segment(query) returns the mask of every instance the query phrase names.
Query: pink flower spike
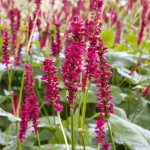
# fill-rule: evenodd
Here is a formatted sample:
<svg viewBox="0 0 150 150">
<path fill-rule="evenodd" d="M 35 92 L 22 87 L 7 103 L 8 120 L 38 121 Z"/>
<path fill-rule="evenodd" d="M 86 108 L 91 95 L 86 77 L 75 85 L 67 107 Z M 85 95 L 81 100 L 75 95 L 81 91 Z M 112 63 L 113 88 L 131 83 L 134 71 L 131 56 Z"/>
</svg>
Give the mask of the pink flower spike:
<svg viewBox="0 0 150 150">
<path fill-rule="evenodd" d="M 102 115 L 101 114 L 96 122 L 95 134 L 96 133 L 97 134 L 96 139 L 97 144 L 101 144 L 105 136 L 104 125 L 104 120 Z"/>
<path fill-rule="evenodd" d="M 55 41 L 53 36 L 51 36 L 51 45 L 52 55 L 56 57 L 59 57 L 59 55 L 62 50 L 62 43 L 60 33 L 60 25 L 58 22 L 56 25 L 55 23 L 57 33 L 56 31 L 56 39 Z"/>
<path fill-rule="evenodd" d="M 117 21 L 117 25 L 115 37 L 115 43 L 116 43 L 120 44 L 121 32 L 121 22 L 119 21 Z"/>
<path fill-rule="evenodd" d="M 46 58 L 43 63 L 43 67 L 42 69 L 46 74 L 43 75 L 41 79 L 42 80 L 44 80 L 44 84 L 47 89 L 45 93 L 45 102 L 50 102 L 48 103 L 52 104 L 55 109 L 55 111 L 60 112 L 62 112 L 63 108 L 62 104 L 59 103 L 60 98 L 59 93 L 59 89 L 58 91 L 57 85 L 59 84 L 58 81 L 58 77 L 56 76 L 55 75 L 57 71 L 56 67 L 52 64 L 54 63 L 52 59 L 50 59 Z"/>
<path fill-rule="evenodd" d="M 68 94 L 67 98 L 69 102 L 68 101 L 69 106 L 73 109 L 75 106 L 76 102 L 74 102 L 75 97 L 78 90 L 78 85 L 77 80 L 78 82 L 79 75 L 82 71 L 82 58 L 83 52 L 85 49 L 85 42 L 83 39 L 83 38 L 85 34 L 85 29 L 83 28 L 83 24 L 79 17 L 74 17 L 70 24 L 70 27 L 68 31 L 67 29 L 68 37 L 69 35 L 72 39 L 72 40 L 69 44 L 71 45 L 67 45 L 65 53 L 65 58 L 64 63 L 62 67 L 62 76 L 64 81 L 65 87 L 66 85 L 66 90 L 68 90 Z"/>
<path fill-rule="evenodd" d="M 21 17 L 20 10 L 16 9 L 18 8 L 14 8 L 10 10 L 8 14 L 8 16 L 10 20 L 11 24 L 10 22 L 11 29 L 12 39 L 11 47 L 12 55 L 15 55 L 15 53 L 17 45 L 18 39 L 17 41 L 18 37 L 17 39 L 17 34 L 20 28 L 21 21 Z"/>
<path fill-rule="evenodd" d="M 148 95 L 150 87 L 150 84 L 149 84 L 142 93 L 142 97 L 146 97 Z"/>
<path fill-rule="evenodd" d="M 109 150 L 110 144 L 107 143 L 107 141 L 105 141 L 102 146 L 102 149 L 105 150 Z"/>
<path fill-rule="evenodd" d="M 24 93 L 26 105 L 27 105 L 27 109 L 29 114 L 30 119 L 31 118 L 34 129 L 33 132 L 35 132 L 37 134 L 39 127 L 38 128 L 39 120 L 38 122 L 39 116 L 39 109 L 38 105 L 39 105 L 36 97 L 35 96 L 34 90 L 33 87 L 34 80 L 32 70 L 32 65 L 30 64 L 25 64 L 25 66 L 26 72 L 24 76 L 26 79 L 24 83 L 25 85 L 25 89 Z"/>
<path fill-rule="evenodd" d="M 23 103 L 21 106 L 20 114 L 20 118 L 21 118 L 19 130 L 18 137 L 20 140 L 20 142 L 22 142 L 26 139 L 26 135 L 25 137 L 27 131 L 29 119 L 28 113 L 27 109 L 26 104 Z"/>
<path fill-rule="evenodd" d="M 2 48 L 3 54 L 2 58 L 3 58 L 2 64 L 5 64 L 6 68 L 7 69 L 8 69 L 8 65 L 11 64 L 10 60 L 10 56 L 8 50 L 8 46 L 10 37 L 8 37 L 8 33 L 6 31 L 3 37 L 4 40 Z"/>
<path fill-rule="evenodd" d="M 17 57 L 15 57 L 15 66 L 19 66 L 21 63 L 22 57 L 21 59 L 21 54 L 23 46 L 23 44 L 20 44 L 19 46 L 19 50 L 17 52 Z"/>
</svg>

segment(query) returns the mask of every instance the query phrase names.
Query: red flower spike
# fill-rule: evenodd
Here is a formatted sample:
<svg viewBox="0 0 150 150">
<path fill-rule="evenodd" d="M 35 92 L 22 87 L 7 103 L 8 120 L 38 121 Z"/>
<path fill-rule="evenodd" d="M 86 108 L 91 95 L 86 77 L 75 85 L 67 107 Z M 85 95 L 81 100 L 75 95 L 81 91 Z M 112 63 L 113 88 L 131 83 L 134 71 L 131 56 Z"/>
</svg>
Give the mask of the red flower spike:
<svg viewBox="0 0 150 150">
<path fill-rule="evenodd" d="M 22 57 L 21 59 L 21 54 L 23 46 L 23 44 L 20 44 L 19 46 L 19 50 L 17 52 L 17 57 L 15 57 L 15 66 L 19 66 L 21 63 Z"/>
<path fill-rule="evenodd" d="M 25 83 L 24 81 L 25 87 L 24 96 L 27 107 L 28 112 L 33 124 L 34 129 L 33 132 L 37 133 L 38 131 L 38 130 L 39 126 L 38 128 L 39 120 L 38 122 L 39 116 L 39 110 L 37 98 L 36 99 L 33 87 L 33 84 L 34 80 L 32 72 L 32 65 L 30 64 L 25 64 L 26 74 L 23 76 L 26 78 Z"/>
<path fill-rule="evenodd" d="M 91 83 L 92 78 L 95 76 L 95 73 L 97 69 L 97 65 L 98 61 L 96 52 L 97 50 L 97 40 L 99 35 L 101 31 L 101 22 L 99 22 L 99 21 L 101 17 L 101 12 L 103 1 L 101 0 L 97 0 L 95 1 L 94 2 L 95 5 L 94 10 L 95 10 L 92 16 L 91 15 L 91 20 L 87 21 L 85 24 L 87 27 L 86 31 L 86 35 L 89 41 L 90 45 L 88 49 L 87 48 L 88 53 L 87 51 L 87 57 L 85 61 L 86 63 L 84 67 L 85 67 L 85 71 L 83 73 L 83 77 L 82 81 L 83 85 L 81 86 L 83 86 L 83 90 L 84 90 L 86 83 L 88 77 Z"/>
<path fill-rule="evenodd" d="M 142 93 L 142 97 L 146 97 L 148 95 L 150 87 L 150 82 L 149 84 Z"/>
<path fill-rule="evenodd" d="M 56 41 L 54 41 L 54 37 L 52 35 L 51 40 L 51 45 L 52 55 L 56 57 L 59 57 L 59 55 L 62 50 L 62 43 L 60 33 L 60 24 L 58 23 L 59 24 L 55 24 L 56 28 L 56 32 L 57 30 L 56 35 Z"/>
<path fill-rule="evenodd" d="M 120 44 L 121 30 L 121 22 L 119 21 L 117 21 L 117 25 L 116 28 L 117 26 L 116 30 L 115 39 L 115 43 L 116 43 Z"/>
<path fill-rule="evenodd" d="M 76 93 L 78 90 L 78 85 L 77 80 L 78 82 L 79 75 L 82 71 L 81 67 L 82 65 L 82 59 L 83 51 L 85 51 L 85 42 L 83 39 L 83 38 L 85 34 L 85 29 L 83 28 L 83 24 L 79 18 L 78 17 L 74 17 L 70 24 L 70 28 L 71 29 L 67 30 L 68 36 L 72 35 L 73 40 L 70 42 L 69 43 L 71 45 L 67 45 L 66 48 L 67 48 L 65 51 L 65 59 L 64 63 L 62 67 L 62 75 L 67 92 L 68 90 L 68 94 L 67 98 L 69 102 L 68 103 L 71 108 L 74 108 L 76 104 L 76 102 L 74 102 L 74 100 L 76 97 Z M 68 38 L 67 37 L 67 42 L 65 43 L 68 43 Z"/>
<path fill-rule="evenodd" d="M 8 50 L 8 46 L 10 37 L 8 37 L 8 33 L 6 31 L 3 37 L 4 40 L 2 48 L 3 54 L 2 58 L 3 58 L 2 64 L 5 64 L 7 70 L 9 64 L 11 64 L 10 60 L 10 56 Z"/>
<path fill-rule="evenodd" d="M 47 73 L 43 75 L 41 79 L 42 80 L 44 80 L 44 84 L 47 89 L 46 91 L 45 98 L 45 102 L 50 102 L 48 103 L 52 104 L 55 109 L 55 111 L 60 112 L 62 112 L 63 108 L 64 107 L 60 104 L 59 103 L 60 98 L 59 91 L 57 87 L 58 83 L 59 85 L 58 78 L 59 77 L 55 76 L 55 74 L 57 71 L 56 67 L 52 64 L 54 63 L 52 59 L 45 59 L 43 63 L 43 67 L 42 70 L 43 70 Z"/>
<path fill-rule="evenodd" d="M 17 44 L 15 43 L 19 42 L 17 40 L 17 34 L 20 28 L 21 21 L 21 17 L 20 10 L 19 10 L 16 8 L 12 9 L 11 9 L 8 14 L 8 16 L 10 20 L 11 24 L 10 22 L 11 27 L 12 39 L 12 43 L 11 47 L 12 55 L 14 55 L 16 50 L 16 46 Z"/>
<path fill-rule="evenodd" d="M 27 131 L 29 119 L 27 108 L 25 103 L 24 103 L 21 105 L 20 116 L 21 119 L 20 124 L 18 137 L 20 140 L 20 142 L 22 142 L 26 139 L 26 135 L 25 137 Z"/>
</svg>

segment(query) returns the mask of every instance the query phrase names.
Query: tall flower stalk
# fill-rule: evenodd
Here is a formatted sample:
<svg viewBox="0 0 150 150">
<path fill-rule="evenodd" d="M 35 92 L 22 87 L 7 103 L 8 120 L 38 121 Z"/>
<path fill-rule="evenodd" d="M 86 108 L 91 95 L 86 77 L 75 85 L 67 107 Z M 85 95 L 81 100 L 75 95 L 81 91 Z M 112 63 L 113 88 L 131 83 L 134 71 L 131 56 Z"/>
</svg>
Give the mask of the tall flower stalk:
<svg viewBox="0 0 150 150">
<path fill-rule="evenodd" d="M 22 143 L 25 139 L 25 132 L 26 134 L 29 119 L 31 119 L 32 123 L 32 127 L 34 128 L 33 133 L 34 131 L 37 136 L 37 137 L 39 145 L 39 149 L 41 150 L 41 145 L 39 139 L 38 131 L 39 127 L 38 128 L 39 120 L 39 110 L 37 98 L 36 99 L 33 87 L 34 80 L 32 70 L 32 65 L 30 64 L 25 64 L 24 66 L 26 71 L 24 76 L 26 79 L 24 83 L 25 85 L 24 97 L 21 107 L 21 111 L 20 116 L 22 120 L 21 119 L 19 133 L 18 137 Z"/>
<path fill-rule="evenodd" d="M 51 45 L 52 55 L 56 57 L 56 58 L 60 56 L 59 55 L 62 50 L 62 43 L 60 33 L 60 25 L 59 23 L 55 24 L 57 33 L 56 31 L 56 41 L 54 41 L 54 37 L 52 35 L 51 40 Z"/>
<path fill-rule="evenodd" d="M 79 75 L 82 71 L 82 67 L 81 69 L 82 63 L 82 58 L 83 52 L 85 48 L 85 43 L 83 39 L 83 37 L 85 34 L 85 29 L 83 28 L 83 24 L 79 18 L 78 17 L 74 17 L 71 22 L 70 25 L 70 29 L 67 30 L 68 36 L 69 38 L 72 37 L 72 39 L 69 46 L 68 44 L 66 47 L 67 48 L 65 51 L 65 58 L 64 63 L 62 67 L 62 75 L 66 89 L 68 92 L 67 98 L 68 100 L 68 105 L 70 106 L 71 118 L 71 128 L 72 150 L 74 150 L 74 130 L 73 119 L 74 109 L 77 102 L 75 102 L 76 94 L 78 90 L 78 87 L 81 87 L 81 84 L 78 83 Z"/>
<path fill-rule="evenodd" d="M 4 40 L 2 48 L 3 54 L 2 58 L 3 58 L 2 64 L 5 64 L 7 70 L 9 68 L 7 67 L 11 64 L 10 60 L 10 56 L 8 50 L 8 46 L 10 38 L 11 37 L 9 37 L 7 32 L 6 31 L 3 37 Z"/>
<path fill-rule="evenodd" d="M 62 125 L 60 117 L 60 113 L 62 112 L 63 108 L 62 104 L 59 103 L 60 98 L 59 91 L 57 87 L 58 83 L 59 85 L 58 78 L 59 77 L 55 76 L 55 75 L 57 71 L 57 68 L 52 64 L 54 63 L 52 59 L 46 58 L 43 63 L 43 67 L 42 69 L 46 74 L 43 75 L 41 79 L 42 80 L 44 80 L 44 84 L 47 89 L 45 95 L 45 102 L 50 102 L 48 103 L 52 104 L 55 109 L 55 110 L 57 113 L 57 114 L 60 124 L 64 138 L 66 144 L 67 150 L 69 150 L 69 148 L 66 136 Z"/>
<path fill-rule="evenodd" d="M 94 10 L 90 20 L 86 22 L 87 30 L 87 37 L 90 45 L 89 46 L 87 50 L 87 55 L 85 61 L 85 69 L 83 73 L 83 77 L 82 81 L 83 91 L 85 91 L 84 94 L 84 99 L 82 113 L 82 119 L 81 128 L 84 129 L 85 119 L 86 110 L 87 100 L 88 89 L 89 89 L 91 83 L 97 69 L 98 58 L 97 55 L 96 51 L 97 49 L 97 40 L 99 35 L 101 31 L 101 27 L 100 16 L 101 18 L 102 1 L 100 0 L 95 0 L 93 1 L 94 5 Z"/>
<path fill-rule="evenodd" d="M 105 59 L 104 55 L 107 51 L 107 49 L 102 41 L 103 40 L 99 38 L 98 41 L 97 53 L 99 57 L 99 63 L 98 68 L 96 74 L 96 78 L 98 78 L 94 81 L 98 84 L 97 85 L 99 93 L 95 93 L 97 94 L 95 95 L 99 97 L 95 99 L 100 102 L 97 105 L 97 106 L 100 112 L 100 114 L 96 123 L 97 124 L 96 129 L 97 136 L 96 139 L 97 143 L 100 144 L 103 142 L 103 138 L 105 137 L 104 126 L 104 122 L 106 119 L 108 126 L 110 135 L 113 147 L 114 150 L 115 150 L 114 140 L 113 142 L 113 140 L 111 131 L 109 122 L 110 114 L 115 112 L 114 111 L 112 108 L 114 105 L 113 103 L 109 103 L 110 100 L 114 98 L 111 96 L 110 95 L 111 91 L 109 90 L 110 86 L 109 84 L 108 86 L 109 81 L 108 80 L 109 76 L 112 76 L 112 72 L 106 70 L 111 68 L 111 67 L 107 62 L 106 57 Z M 103 146 L 106 145 L 106 141 Z"/>
</svg>

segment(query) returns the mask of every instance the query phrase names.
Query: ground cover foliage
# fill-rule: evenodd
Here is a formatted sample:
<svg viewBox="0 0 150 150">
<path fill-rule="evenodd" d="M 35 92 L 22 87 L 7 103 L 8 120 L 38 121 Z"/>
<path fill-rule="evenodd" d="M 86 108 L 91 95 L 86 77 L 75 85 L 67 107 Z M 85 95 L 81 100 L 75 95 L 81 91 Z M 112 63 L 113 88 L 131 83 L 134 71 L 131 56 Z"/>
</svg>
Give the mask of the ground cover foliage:
<svg viewBox="0 0 150 150">
<path fill-rule="evenodd" d="M 50 0 L 36 1 L 26 1 L 24 5 L 22 1 L 8 1 L 0 0 L 0 9 L 0 149 L 5 150 L 13 150 L 17 149 L 28 150 L 35 150 L 39 149 L 46 150 L 57 150 L 66 149 L 66 144 L 60 123 L 59 117 L 56 110 L 59 110 L 52 104 L 44 102 L 46 89 L 44 82 L 41 78 L 46 73 L 42 70 L 44 58 L 51 58 L 57 70 L 56 75 L 58 78 L 59 85 L 57 85 L 61 97 L 59 101 L 63 106 L 63 110 L 60 115 L 67 141 L 70 149 L 74 150 L 89 150 L 104 149 L 101 144 L 99 148 L 95 138 L 98 135 L 95 133 L 96 121 L 101 114 L 96 104 L 100 103 L 95 95 L 98 91 L 97 83 L 95 81 L 96 77 L 92 77 L 90 86 L 86 94 L 81 92 L 83 87 L 78 86 L 78 90 L 76 93 L 74 112 L 71 117 L 71 110 L 67 98 L 68 92 L 62 76 L 62 67 L 64 63 L 67 48 L 66 37 L 66 32 L 70 27 L 71 21 L 76 15 L 82 20 L 83 26 L 87 29 L 86 22 L 94 11 L 94 4 L 98 0 L 81 0 L 71 1 L 67 0 L 57 1 Z M 108 149 L 113 150 L 115 144 L 116 150 L 150 150 L 150 101 L 150 96 L 149 92 L 150 84 L 150 4 L 149 0 L 136 0 L 132 1 L 128 0 L 103 0 L 103 5 L 100 13 L 101 15 L 100 22 L 102 23 L 101 32 L 98 36 L 103 40 L 104 45 L 108 48 L 105 57 L 111 66 L 110 71 L 114 74 L 108 78 L 109 82 L 111 94 L 114 98 L 109 101 L 115 104 L 113 107 L 114 113 L 110 115 L 109 119 L 112 136 L 110 134 L 106 119 L 104 129 L 106 135 L 103 141 L 107 141 L 110 145 Z M 26 80 L 24 76 L 25 72 L 24 65 L 27 63 L 32 64 L 33 74 L 33 90 L 39 104 L 38 107 L 39 115 L 38 134 L 31 132 L 34 130 L 31 119 L 28 123 L 25 140 L 21 143 L 18 138 L 18 133 L 20 128 L 21 116 L 20 112 L 14 113 L 12 109 L 13 94 L 17 94 L 19 99 L 23 100 L 23 94 L 26 89 L 24 82 Z M 20 13 L 20 22 L 19 29 L 14 28 L 12 32 L 13 24 L 11 19 L 12 17 L 10 11 L 16 8 Z M 3 63 L 4 59 L 4 45 L 6 31 L 10 37 L 8 47 L 8 52 L 11 64 Z M 84 38 L 86 45 L 85 51 L 90 45 L 87 37 Z M 77 83 L 82 83 L 82 73 L 79 74 Z M 15 65 L 15 61 L 17 56 L 21 57 L 21 61 L 17 61 L 20 65 Z M 82 117 L 85 112 L 84 131 L 82 128 Z M 83 112 L 84 106 L 84 97 L 86 97 L 86 111 Z M 20 55 L 19 53 L 19 44 L 23 44 Z M 71 122 L 72 118 L 74 123 L 73 132 L 71 131 L 72 126 Z M 84 62 L 82 65 L 83 71 L 86 63 Z M 73 36 L 69 38 L 73 41 Z M 111 142 L 113 137 L 114 143 Z M 59 50 L 55 50 L 56 46 Z M 73 147 L 72 140 L 74 141 Z"/>
</svg>

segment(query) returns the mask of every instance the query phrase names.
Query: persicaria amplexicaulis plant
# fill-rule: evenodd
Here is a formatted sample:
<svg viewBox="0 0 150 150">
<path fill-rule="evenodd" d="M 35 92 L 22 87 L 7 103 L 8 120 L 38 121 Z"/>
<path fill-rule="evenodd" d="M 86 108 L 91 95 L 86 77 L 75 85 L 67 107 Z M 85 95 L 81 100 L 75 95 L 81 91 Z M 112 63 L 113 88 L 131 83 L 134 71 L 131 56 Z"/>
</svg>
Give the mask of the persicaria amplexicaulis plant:
<svg viewBox="0 0 150 150">
<path fill-rule="evenodd" d="M 85 27 L 84 29 L 83 24 L 81 21 L 78 17 L 74 17 L 71 22 L 70 24 L 70 28 L 66 31 L 69 35 L 69 37 L 72 37 L 71 44 L 69 45 L 67 45 L 67 49 L 65 51 L 65 58 L 64 63 L 62 67 L 62 75 L 67 92 L 68 90 L 68 95 L 67 97 L 69 106 L 70 106 L 73 110 L 76 104 L 75 100 L 77 91 L 78 91 L 78 87 L 79 87 L 82 85 L 78 83 L 79 75 L 82 71 L 82 67 L 81 69 L 82 63 L 82 58 L 83 52 L 85 49 L 85 43 L 83 38 L 85 34 Z"/>
<path fill-rule="evenodd" d="M 46 74 L 43 75 L 41 79 L 42 80 L 44 81 L 44 84 L 47 89 L 45 95 L 45 102 L 48 102 L 53 105 L 53 106 L 57 112 L 62 112 L 63 108 L 62 104 L 59 103 L 60 98 L 59 91 L 57 87 L 58 83 L 59 85 L 58 78 L 59 77 L 55 76 L 55 75 L 57 71 L 56 67 L 52 64 L 54 63 L 52 59 L 46 58 L 43 63 L 43 67 L 42 69 Z"/>
<path fill-rule="evenodd" d="M 95 77 L 98 78 L 94 81 L 99 84 L 97 84 L 97 85 L 99 93 L 98 93 L 95 95 L 100 97 L 96 98 L 96 100 L 97 100 L 101 103 L 97 104 L 98 109 L 99 107 L 100 114 L 97 121 L 96 122 L 96 129 L 95 131 L 97 134 L 96 140 L 99 146 L 101 143 L 102 145 L 103 139 L 105 136 L 104 125 L 104 121 L 109 119 L 110 115 L 110 113 L 113 113 L 114 112 L 112 108 L 114 105 L 113 103 L 109 103 L 109 99 L 110 100 L 114 97 L 110 96 L 111 91 L 109 90 L 110 86 L 109 87 L 108 82 L 109 84 L 108 77 L 113 75 L 112 74 L 109 70 L 108 72 L 107 69 L 111 68 L 111 66 L 107 64 L 107 61 L 104 55 L 107 51 L 105 50 L 107 49 L 104 45 L 102 41 L 103 40 L 99 38 L 99 35 L 101 31 L 101 24 L 99 21 L 101 18 L 101 10 L 103 5 L 103 1 L 101 0 L 96 0 L 94 9 L 95 15 L 93 18 L 93 21 L 89 22 L 90 27 L 89 30 L 90 35 L 89 33 L 90 48 L 88 50 L 88 54 L 90 51 L 90 55 L 87 55 L 91 57 L 92 54 L 94 54 L 92 60 L 89 59 L 89 60 L 92 64 L 95 60 L 95 64 L 94 64 L 88 66 L 86 64 L 86 68 L 88 69 L 93 65 L 93 71 L 92 71 L 87 74 L 86 72 L 88 78 L 91 79 L 91 77 Z M 109 145 L 105 142 L 102 147 L 106 149 L 108 149 Z M 98 62 L 98 66 L 97 64 Z"/>
<path fill-rule="evenodd" d="M 19 48 L 17 52 L 17 56 L 15 57 L 15 61 L 14 65 L 17 66 L 19 66 L 21 63 L 22 58 L 21 55 L 22 50 L 23 46 L 23 44 L 19 44 Z"/>
<path fill-rule="evenodd" d="M 21 22 L 21 17 L 20 10 L 19 10 L 16 8 L 12 9 L 11 9 L 8 14 L 8 16 L 10 20 L 11 24 L 10 23 L 11 27 L 12 40 L 11 47 L 12 55 L 14 55 L 16 50 L 17 44 L 16 43 L 18 42 L 18 38 L 17 34 L 19 30 Z"/>
<path fill-rule="evenodd" d="M 146 97 L 149 93 L 150 86 L 150 82 L 147 87 L 146 87 L 142 93 L 142 97 Z"/>
<path fill-rule="evenodd" d="M 55 24 L 56 28 L 56 40 L 54 40 L 54 36 L 51 36 L 51 47 L 52 55 L 56 57 L 59 57 L 59 55 L 62 50 L 62 43 L 60 33 L 60 27 L 61 27 L 60 23 L 57 23 Z"/>
<path fill-rule="evenodd" d="M 7 32 L 5 32 L 3 38 L 4 42 L 3 43 L 2 49 L 3 53 L 2 59 L 3 58 L 2 64 L 6 64 L 5 65 L 7 69 L 8 67 L 11 63 L 10 61 L 10 57 L 8 49 L 8 45 L 9 43 L 10 37 L 9 37 Z"/>
<path fill-rule="evenodd" d="M 39 36 L 40 44 L 41 49 L 45 47 L 46 46 L 46 42 L 49 35 L 50 28 L 50 24 L 47 22 L 46 30 L 43 34 L 41 37 L 41 35 Z M 40 26 L 39 27 L 40 29 Z"/>
<path fill-rule="evenodd" d="M 26 138 L 26 134 L 28 126 L 29 118 L 28 110 L 26 105 L 25 101 L 23 101 L 20 109 L 20 119 L 21 117 L 19 132 L 18 137 L 20 140 L 20 142 L 23 142 Z"/>
<path fill-rule="evenodd" d="M 32 123 L 32 125 L 34 128 L 33 133 L 34 131 L 37 135 L 38 131 L 39 127 L 38 128 L 39 120 L 39 110 L 37 98 L 36 99 L 33 87 L 34 80 L 32 70 L 32 65 L 30 64 L 25 64 L 24 66 L 26 70 L 26 72 L 24 76 L 26 79 L 24 83 L 25 84 L 25 88 L 23 100 L 21 107 L 20 117 L 21 117 L 20 127 L 19 132 L 19 136 L 18 136 L 20 140 L 21 141 L 25 140 L 25 134 L 27 130 L 28 121 L 31 119 Z M 25 116 L 26 114 L 26 118 Z"/>
<path fill-rule="evenodd" d="M 97 39 L 101 31 L 101 25 L 102 25 L 100 21 L 99 23 L 101 11 L 102 5 L 102 1 L 94 1 L 95 5 L 94 6 L 94 12 L 92 13 L 91 20 L 87 21 L 85 25 L 89 27 L 86 30 L 86 35 L 89 41 L 90 46 L 87 49 L 87 55 L 85 61 L 86 65 L 85 63 L 85 69 L 83 73 L 83 77 L 82 82 L 83 89 L 85 88 L 87 80 L 89 80 L 90 83 L 92 79 L 95 75 L 95 71 L 97 70 L 97 65 L 98 61 L 96 51 Z"/>
</svg>

